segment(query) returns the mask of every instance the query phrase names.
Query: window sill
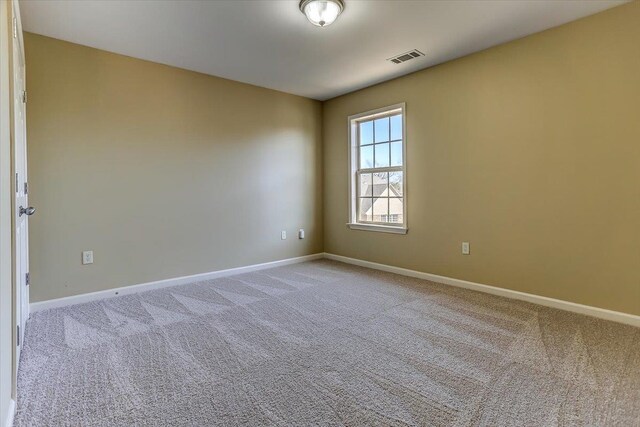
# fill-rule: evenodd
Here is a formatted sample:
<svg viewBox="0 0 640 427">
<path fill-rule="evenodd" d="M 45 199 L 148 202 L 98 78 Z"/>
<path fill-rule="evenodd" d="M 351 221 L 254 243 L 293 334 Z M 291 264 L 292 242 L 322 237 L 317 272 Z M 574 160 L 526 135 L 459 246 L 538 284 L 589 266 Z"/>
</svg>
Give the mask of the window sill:
<svg viewBox="0 0 640 427">
<path fill-rule="evenodd" d="M 347 227 L 354 230 L 372 231 L 379 232 L 397 234 L 407 234 L 408 230 L 407 228 L 401 227 L 372 224 L 351 223 L 347 223 Z"/>
</svg>

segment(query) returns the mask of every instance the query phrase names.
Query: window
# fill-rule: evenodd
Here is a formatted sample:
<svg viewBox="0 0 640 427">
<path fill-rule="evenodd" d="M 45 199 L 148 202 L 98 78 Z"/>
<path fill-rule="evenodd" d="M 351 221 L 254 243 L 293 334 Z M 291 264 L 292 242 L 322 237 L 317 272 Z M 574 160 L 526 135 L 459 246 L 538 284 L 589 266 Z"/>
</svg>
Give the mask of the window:
<svg viewBox="0 0 640 427">
<path fill-rule="evenodd" d="M 406 205 L 406 181 L 405 151 L 406 141 L 404 119 L 405 104 L 399 104 L 349 117 L 350 171 L 350 228 L 380 231 L 405 234 L 407 230 Z"/>
</svg>

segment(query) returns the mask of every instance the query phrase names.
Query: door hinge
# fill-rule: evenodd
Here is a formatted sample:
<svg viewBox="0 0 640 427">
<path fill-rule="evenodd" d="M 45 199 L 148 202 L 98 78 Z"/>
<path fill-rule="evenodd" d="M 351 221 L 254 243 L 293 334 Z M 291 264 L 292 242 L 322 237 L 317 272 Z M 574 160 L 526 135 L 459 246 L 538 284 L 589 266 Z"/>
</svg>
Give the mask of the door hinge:
<svg viewBox="0 0 640 427">
<path fill-rule="evenodd" d="M 16 334 L 17 332 L 16 339 L 16 345 L 19 346 L 20 346 L 20 327 L 21 326 L 17 325 L 17 329 Z"/>
<path fill-rule="evenodd" d="M 15 176 L 15 192 L 18 193 L 19 191 L 19 185 L 18 181 L 19 181 L 18 177 L 18 173 L 16 171 Z"/>
<path fill-rule="evenodd" d="M 22 101 L 23 103 L 27 103 L 27 92 L 25 89 L 22 94 Z"/>
<path fill-rule="evenodd" d="M 26 181 L 24 184 L 24 193 L 27 194 L 28 194 L 28 184 Z"/>
<path fill-rule="evenodd" d="M 13 17 L 13 37 L 16 38 L 17 38 L 18 35 L 17 30 L 17 18 L 15 17 Z"/>
<path fill-rule="evenodd" d="M 26 278 L 25 276 L 26 282 L 26 286 L 29 286 L 30 284 L 30 273 L 26 273 Z"/>
</svg>

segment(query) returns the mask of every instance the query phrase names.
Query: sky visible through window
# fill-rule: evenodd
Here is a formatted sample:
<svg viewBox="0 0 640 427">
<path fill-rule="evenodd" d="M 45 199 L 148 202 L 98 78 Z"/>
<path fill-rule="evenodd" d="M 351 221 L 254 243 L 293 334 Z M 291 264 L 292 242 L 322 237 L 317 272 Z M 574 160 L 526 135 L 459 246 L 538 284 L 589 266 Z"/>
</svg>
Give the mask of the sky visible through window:
<svg viewBox="0 0 640 427">
<path fill-rule="evenodd" d="M 394 115 L 396 116 L 387 117 L 360 123 L 360 164 L 360 169 L 402 166 L 402 115 Z"/>
</svg>

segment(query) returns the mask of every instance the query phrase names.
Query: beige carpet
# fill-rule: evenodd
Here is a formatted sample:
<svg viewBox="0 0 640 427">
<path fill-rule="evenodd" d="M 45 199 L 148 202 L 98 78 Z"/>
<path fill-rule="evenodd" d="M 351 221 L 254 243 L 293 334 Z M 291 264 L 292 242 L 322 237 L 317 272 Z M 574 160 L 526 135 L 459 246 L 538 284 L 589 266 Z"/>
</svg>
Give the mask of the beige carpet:
<svg viewBox="0 0 640 427">
<path fill-rule="evenodd" d="M 327 261 L 317 261 L 35 313 L 28 324 L 19 378 L 17 426 L 477 426 L 640 426 L 640 329 L 465 290 Z"/>
</svg>

